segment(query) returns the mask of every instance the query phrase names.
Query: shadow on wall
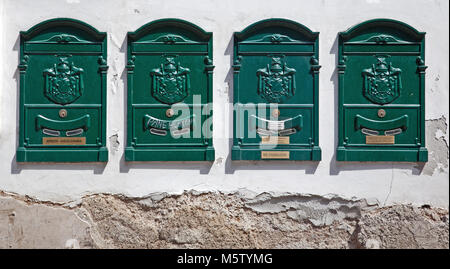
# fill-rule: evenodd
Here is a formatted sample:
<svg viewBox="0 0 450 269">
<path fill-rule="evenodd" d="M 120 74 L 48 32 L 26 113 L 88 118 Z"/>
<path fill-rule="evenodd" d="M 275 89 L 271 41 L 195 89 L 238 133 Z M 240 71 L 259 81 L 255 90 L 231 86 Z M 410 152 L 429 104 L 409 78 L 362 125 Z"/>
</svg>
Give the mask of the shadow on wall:
<svg viewBox="0 0 450 269">
<path fill-rule="evenodd" d="M 385 162 L 336 162 L 336 151 L 338 144 L 338 139 L 339 121 L 338 116 L 339 96 L 338 73 L 337 67 L 339 59 L 339 41 L 339 34 L 337 34 L 334 42 L 330 51 L 330 54 L 335 56 L 334 70 L 331 76 L 330 80 L 333 84 L 334 88 L 334 142 L 333 155 L 330 164 L 329 175 L 338 175 L 342 171 L 376 170 L 395 169 L 410 169 L 413 175 L 421 175 L 424 167 L 426 163 L 413 163 Z"/>
<path fill-rule="evenodd" d="M 104 170 L 106 166 L 106 163 L 17 163 L 15 154 L 11 162 L 11 174 L 20 174 L 22 170 L 78 170 L 76 171 L 83 170 L 92 170 L 94 174 L 103 174 Z"/>
</svg>

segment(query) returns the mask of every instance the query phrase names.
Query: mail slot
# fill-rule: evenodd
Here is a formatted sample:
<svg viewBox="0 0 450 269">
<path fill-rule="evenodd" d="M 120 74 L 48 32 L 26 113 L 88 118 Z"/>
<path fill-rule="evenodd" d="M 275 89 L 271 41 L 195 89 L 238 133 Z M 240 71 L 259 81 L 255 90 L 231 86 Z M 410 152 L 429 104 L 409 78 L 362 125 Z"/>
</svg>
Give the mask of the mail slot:
<svg viewBox="0 0 450 269">
<path fill-rule="evenodd" d="M 212 60 L 212 33 L 206 32 L 194 24 L 176 19 L 163 19 L 146 24 L 134 32 L 128 32 L 128 61 L 127 68 L 128 72 L 127 145 L 124 158 L 128 161 L 213 161 L 215 157 L 212 139 L 212 78 L 214 66 Z"/>
<path fill-rule="evenodd" d="M 106 73 L 108 68 L 106 60 L 106 34 L 98 31 L 88 24 L 72 19 L 60 18 L 45 21 L 20 34 L 20 63 L 18 67 L 20 71 L 20 115 L 19 144 L 16 156 L 17 162 L 105 162 L 109 159 L 105 141 L 106 127 Z"/>
<path fill-rule="evenodd" d="M 337 161 L 386 161 L 427 162 L 428 154 L 425 144 L 425 71 L 425 33 L 419 32 L 405 23 L 388 19 L 376 19 L 361 23 L 339 34 L 339 61 L 338 65 L 339 81 L 339 127 L 337 157 Z"/>
<path fill-rule="evenodd" d="M 283 19 L 270 19 L 257 22 L 242 31 L 234 34 L 234 62 L 233 66 L 234 74 L 234 134 L 232 152 L 232 160 L 321 160 L 321 150 L 319 146 L 318 125 L 318 98 L 319 68 L 318 39 L 319 33 L 313 32 L 299 23 Z"/>
</svg>

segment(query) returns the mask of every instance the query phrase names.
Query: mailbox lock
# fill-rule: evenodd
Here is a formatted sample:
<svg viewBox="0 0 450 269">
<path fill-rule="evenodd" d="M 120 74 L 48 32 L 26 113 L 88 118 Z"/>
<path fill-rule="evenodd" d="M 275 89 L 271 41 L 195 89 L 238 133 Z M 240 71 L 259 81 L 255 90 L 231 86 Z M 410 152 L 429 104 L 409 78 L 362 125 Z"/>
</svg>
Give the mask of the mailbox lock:
<svg viewBox="0 0 450 269">
<path fill-rule="evenodd" d="M 278 118 L 280 115 L 280 110 L 279 109 L 275 109 L 272 111 L 272 115 L 274 118 Z"/>
<path fill-rule="evenodd" d="M 174 110 L 172 109 L 167 109 L 166 112 L 166 116 L 169 117 L 169 118 L 174 116 Z"/>
<path fill-rule="evenodd" d="M 62 108 L 59 112 L 59 116 L 62 118 L 65 118 L 67 115 L 67 110 L 63 109 Z"/>
<path fill-rule="evenodd" d="M 378 117 L 383 118 L 386 116 L 386 111 L 383 109 L 379 109 L 377 115 L 378 113 Z"/>
</svg>

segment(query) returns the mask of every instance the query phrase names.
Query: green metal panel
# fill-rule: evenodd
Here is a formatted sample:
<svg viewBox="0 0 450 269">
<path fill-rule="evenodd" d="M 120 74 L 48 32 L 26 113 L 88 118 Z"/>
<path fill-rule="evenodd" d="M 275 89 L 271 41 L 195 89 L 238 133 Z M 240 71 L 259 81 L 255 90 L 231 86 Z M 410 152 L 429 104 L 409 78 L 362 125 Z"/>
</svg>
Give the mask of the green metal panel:
<svg viewBox="0 0 450 269">
<path fill-rule="evenodd" d="M 215 155 L 212 140 L 212 76 L 214 67 L 212 63 L 212 34 L 204 31 L 196 25 L 177 19 L 163 19 L 148 23 L 134 32 L 128 32 L 128 75 L 127 84 L 128 88 L 127 121 L 127 146 L 125 150 L 125 160 L 130 161 L 214 161 Z"/>
<path fill-rule="evenodd" d="M 19 144 L 16 156 L 17 162 L 106 162 L 108 158 L 108 151 L 106 147 L 106 87 L 107 61 L 106 33 L 99 32 L 91 26 L 78 20 L 59 18 L 45 21 L 20 34 L 20 63 L 18 67 L 20 71 L 20 115 Z"/>
<path fill-rule="evenodd" d="M 419 32 L 405 23 L 388 19 L 375 19 L 358 24 L 347 31 L 339 33 L 339 61 L 338 65 L 339 81 L 339 129 L 337 155 L 337 161 L 387 161 L 426 162 L 428 158 L 428 153 L 425 147 L 425 68 L 425 33 Z"/>
<path fill-rule="evenodd" d="M 259 160 L 263 159 L 298 160 L 310 160 L 317 161 L 321 160 L 321 150 L 319 146 L 318 125 L 318 108 L 319 68 L 318 39 L 319 33 L 313 32 L 301 24 L 283 19 L 268 19 L 253 24 L 242 31 L 234 33 L 234 134 L 232 152 L 232 160 Z"/>
</svg>

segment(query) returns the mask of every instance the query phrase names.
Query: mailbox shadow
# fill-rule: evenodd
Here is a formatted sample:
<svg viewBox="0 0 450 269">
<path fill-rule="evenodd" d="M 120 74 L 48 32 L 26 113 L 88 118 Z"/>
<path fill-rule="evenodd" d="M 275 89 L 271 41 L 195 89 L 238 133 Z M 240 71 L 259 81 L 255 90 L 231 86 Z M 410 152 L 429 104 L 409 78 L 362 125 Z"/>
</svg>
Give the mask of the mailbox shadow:
<svg viewBox="0 0 450 269">
<path fill-rule="evenodd" d="M 232 161 L 231 158 L 227 158 L 225 165 L 225 174 L 233 174 L 237 170 L 304 170 L 306 174 L 315 174 L 319 163 L 318 161 L 278 161 L 274 160 L 242 161 Z"/>
<path fill-rule="evenodd" d="M 16 158 L 15 154 L 11 163 L 11 174 L 20 174 L 22 170 L 72 170 L 76 171 L 85 170 L 92 170 L 94 174 L 103 174 L 107 163 L 45 163 L 47 162 L 39 163 L 17 163 Z"/>
<path fill-rule="evenodd" d="M 265 160 L 251 161 L 231 161 L 231 152 L 233 144 L 234 131 L 233 116 L 234 91 L 233 78 L 233 65 L 234 61 L 233 57 L 234 53 L 234 37 L 232 36 L 224 53 L 225 56 L 229 56 L 229 69 L 224 81 L 228 86 L 228 99 L 230 103 L 229 115 L 228 138 L 228 155 L 225 161 L 225 174 L 233 174 L 237 170 L 304 170 L 306 174 L 313 174 L 316 172 L 319 162 L 315 161 L 277 161 L 273 160 L 269 161 Z"/>
<path fill-rule="evenodd" d="M 337 34 L 334 42 L 330 51 L 330 54 L 334 54 L 335 58 L 335 68 L 330 79 L 333 84 L 334 90 L 334 107 L 335 111 L 334 116 L 334 152 L 332 158 L 330 162 L 330 166 L 329 175 L 338 175 L 342 171 L 374 170 L 393 169 L 410 169 L 413 175 L 421 175 L 424 167 L 426 163 L 394 162 L 336 162 L 336 150 L 338 146 L 338 140 L 339 120 L 338 116 L 339 98 L 339 94 L 338 71 L 337 67 L 339 59 L 339 40 L 339 34 Z"/>
<path fill-rule="evenodd" d="M 151 169 L 160 170 L 170 170 L 174 171 L 174 170 L 178 171 L 183 170 L 198 170 L 200 174 L 204 175 L 209 174 L 213 164 L 213 162 L 193 161 L 186 162 L 182 161 L 177 161 L 163 162 L 165 161 L 158 162 L 154 161 L 150 162 L 129 162 L 125 161 L 125 154 L 123 154 L 120 161 L 120 173 L 128 173 L 132 169 L 143 169 L 147 170 Z"/>
<path fill-rule="evenodd" d="M 234 51 L 233 45 L 234 47 L 234 35 L 232 35 L 228 44 L 225 50 L 224 55 L 229 57 L 229 68 L 224 82 L 228 85 L 228 102 L 230 107 L 228 116 L 229 120 L 229 124 L 227 129 L 228 131 L 228 153 L 227 157 L 225 161 L 225 173 L 230 174 L 234 173 L 231 164 L 231 152 L 233 144 L 234 121 L 233 116 L 234 93 L 233 76 L 233 63 L 234 59 L 233 58 Z"/>
<path fill-rule="evenodd" d="M 16 67 L 13 77 L 16 83 L 16 103 L 15 101 L 16 107 L 16 116 L 15 121 L 16 125 L 15 131 L 16 129 L 15 136 L 15 146 L 14 150 L 18 149 L 19 141 L 19 131 L 20 125 L 19 121 L 20 117 L 20 107 L 19 109 L 20 101 L 20 73 L 18 68 Z M 14 174 L 19 174 L 20 170 L 18 169 L 18 165 L 16 161 L 16 155 L 15 153 L 11 162 L 11 173 Z M 18 35 L 12 49 L 17 52 L 18 58 L 17 64 L 18 63 L 20 63 L 20 36 Z"/>
</svg>

